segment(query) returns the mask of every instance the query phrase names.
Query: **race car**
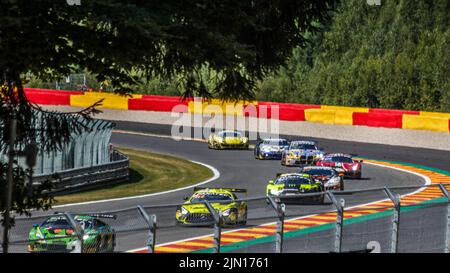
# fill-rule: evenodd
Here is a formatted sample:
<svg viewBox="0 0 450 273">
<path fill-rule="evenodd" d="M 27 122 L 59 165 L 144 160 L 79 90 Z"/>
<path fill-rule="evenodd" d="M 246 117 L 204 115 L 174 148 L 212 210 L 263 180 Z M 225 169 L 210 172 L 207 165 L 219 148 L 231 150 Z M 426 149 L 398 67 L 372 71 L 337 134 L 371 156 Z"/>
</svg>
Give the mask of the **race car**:
<svg viewBox="0 0 450 273">
<path fill-rule="evenodd" d="M 116 215 L 102 214 L 78 215 L 74 216 L 75 223 L 83 230 L 82 245 L 79 239 L 74 228 L 70 223 L 66 216 L 62 214 L 54 215 L 49 217 L 40 224 L 34 224 L 29 234 L 28 238 L 29 242 L 28 247 L 28 252 L 59 252 L 68 253 L 72 252 L 77 253 L 88 253 L 114 252 L 116 241 L 116 237 L 115 230 L 99 219 L 104 218 L 115 219 Z"/>
<path fill-rule="evenodd" d="M 360 179 L 362 175 L 362 160 L 354 160 L 351 155 L 339 153 L 333 154 L 327 154 L 323 159 L 319 160 L 316 164 L 318 166 L 322 166 L 333 167 L 337 171 L 344 174 L 345 177 L 349 178 L 353 178 Z"/>
<path fill-rule="evenodd" d="M 311 175 L 314 180 L 318 182 L 321 182 L 325 190 L 337 190 L 344 191 L 344 183 L 343 174 L 338 172 L 334 169 L 330 167 L 308 166 L 301 168 L 301 172 Z"/>
<path fill-rule="evenodd" d="M 254 153 L 256 159 L 276 159 L 280 160 L 281 159 L 283 150 L 288 148 L 289 146 L 289 142 L 285 139 L 264 139 L 255 146 Z"/>
<path fill-rule="evenodd" d="M 305 201 L 310 201 L 317 202 L 321 204 L 325 203 L 324 202 L 324 194 L 307 197 L 304 196 L 305 193 L 315 193 L 324 191 L 322 183 L 314 180 L 311 175 L 304 173 L 289 173 L 285 174 L 278 174 L 276 180 L 270 180 L 266 188 L 266 195 L 274 198 L 276 202 L 291 203 L 295 203 Z"/>
<path fill-rule="evenodd" d="M 213 216 L 203 202 L 208 201 L 212 206 L 222 217 L 222 225 L 245 225 L 247 221 L 247 206 L 246 202 L 237 200 L 236 193 L 247 193 L 247 190 L 243 189 L 221 188 L 202 188 L 196 187 L 192 196 L 187 198 L 184 204 L 177 207 L 175 216 L 177 224 L 187 226 L 210 226 L 214 224 L 214 220 Z"/>
<path fill-rule="evenodd" d="M 213 149 L 248 149 L 249 145 L 248 138 L 244 136 L 238 131 L 221 131 L 216 134 L 211 134 L 208 138 L 208 148 Z"/>
<path fill-rule="evenodd" d="M 284 150 L 282 154 L 281 164 L 285 166 L 294 166 L 311 165 L 315 164 L 318 160 L 322 158 L 324 154 L 318 147 L 317 149 L 316 143 L 312 141 L 291 141 L 289 148 Z"/>
</svg>

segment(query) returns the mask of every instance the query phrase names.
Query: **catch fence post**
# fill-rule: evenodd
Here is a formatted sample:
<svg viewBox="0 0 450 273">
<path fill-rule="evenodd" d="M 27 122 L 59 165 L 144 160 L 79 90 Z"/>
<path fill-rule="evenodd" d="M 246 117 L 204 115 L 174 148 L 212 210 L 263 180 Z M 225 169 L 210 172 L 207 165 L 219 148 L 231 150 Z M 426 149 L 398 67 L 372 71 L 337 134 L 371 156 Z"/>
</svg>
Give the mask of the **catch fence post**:
<svg viewBox="0 0 450 273">
<path fill-rule="evenodd" d="M 80 241 L 80 253 L 83 253 L 84 247 L 83 236 L 84 238 L 84 231 L 81 227 L 73 218 L 71 213 L 65 212 L 67 213 L 64 213 L 65 216 L 68 220 L 70 224 L 75 231 L 79 241 Z"/>
<path fill-rule="evenodd" d="M 285 209 L 285 205 L 284 203 L 280 204 L 276 202 L 275 201 L 271 196 L 267 197 L 274 210 L 276 211 L 277 215 L 277 219 L 276 240 L 276 253 L 282 253 L 283 251 L 283 245 L 284 237 L 283 239 L 284 229 L 284 225 Z"/>
<path fill-rule="evenodd" d="M 337 209 L 337 213 L 336 224 L 335 234 L 334 251 L 338 253 L 342 252 L 342 246 L 343 228 L 345 201 L 346 200 L 342 199 L 342 198 L 338 201 L 335 196 L 331 191 L 328 191 L 327 194 L 329 198 Z"/>
<path fill-rule="evenodd" d="M 149 228 L 148 239 L 147 241 L 148 253 L 154 253 L 155 251 L 156 231 L 156 224 L 157 218 L 155 214 L 153 214 L 149 216 L 146 212 L 144 208 L 142 206 L 138 205 L 137 207 L 142 216 L 147 224 Z"/>
<path fill-rule="evenodd" d="M 220 253 L 221 241 L 221 227 L 222 217 L 213 207 L 209 202 L 205 201 L 204 203 L 207 208 L 213 217 L 214 221 L 214 243 L 213 252 L 216 253 Z"/>
<path fill-rule="evenodd" d="M 439 187 L 440 189 L 446 197 L 448 202 L 447 209 L 446 229 L 446 235 L 445 250 L 444 248 L 445 253 L 450 253 L 450 198 L 449 191 L 447 190 L 443 184 L 439 184 Z"/>
<path fill-rule="evenodd" d="M 394 194 L 389 188 L 385 187 L 384 190 L 386 194 L 393 203 L 394 205 L 394 212 L 392 218 L 392 226 L 391 247 L 391 253 L 397 253 L 398 249 L 399 228 L 400 222 L 400 216 L 401 202 L 400 195 L 398 194 Z"/>
</svg>

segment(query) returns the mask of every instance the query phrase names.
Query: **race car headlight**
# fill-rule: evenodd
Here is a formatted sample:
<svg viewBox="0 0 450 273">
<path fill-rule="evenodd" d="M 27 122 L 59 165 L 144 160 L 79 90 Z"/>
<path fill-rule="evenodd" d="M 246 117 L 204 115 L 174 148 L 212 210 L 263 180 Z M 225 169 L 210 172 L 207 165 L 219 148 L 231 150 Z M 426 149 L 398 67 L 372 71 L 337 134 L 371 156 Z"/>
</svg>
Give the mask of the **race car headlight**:
<svg viewBox="0 0 450 273">
<path fill-rule="evenodd" d="M 354 165 L 352 168 L 353 171 L 357 171 L 358 167 L 358 165 Z"/>
<path fill-rule="evenodd" d="M 231 209 L 228 209 L 224 211 L 221 213 L 221 215 L 226 217 L 230 215 L 231 211 Z"/>
<path fill-rule="evenodd" d="M 338 178 L 333 178 L 331 179 L 327 182 L 326 182 L 324 186 L 327 187 L 337 186 L 339 183 L 340 182 Z"/>
<path fill-rule="evenodd" d="M 181 214 L 184 215 L 188 214 L 188 210 L 187 210 L 183 207 L 181 207 Z"/>
<path fill-rule="evenodd" d="M 281 194 L 282 190 L 272 189 L 269 191 L 271 195 L 275 195 L 276 196 Z"/>
<path fill-rule="evenodd" d="M 247 143 L 248 141 L 249 140 L 245 137 L 240 140 L 244 143 Z"/>
<path fill-rule="evenodd" d="M 84 236 L 83 234 L 83 240 L 85 240 L 89 239 L 89 234 L 85 234 Z"/>
</svg>

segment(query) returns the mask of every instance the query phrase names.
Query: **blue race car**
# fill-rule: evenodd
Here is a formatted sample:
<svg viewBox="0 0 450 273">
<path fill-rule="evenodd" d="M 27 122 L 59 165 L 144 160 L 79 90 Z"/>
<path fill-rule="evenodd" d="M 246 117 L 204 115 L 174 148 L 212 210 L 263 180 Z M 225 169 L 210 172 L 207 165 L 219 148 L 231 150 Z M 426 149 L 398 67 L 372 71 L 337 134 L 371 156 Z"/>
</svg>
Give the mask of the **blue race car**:
<svg viewBox="0 0 450 273">
<path fill-rule="evenodd" d="M 289 147 L 289 142 L 285 139 L 264 139 L 256 145 L 254 151 L 255 158 L 263 160 L 264 159 L 275 159 L 280 160 L 282 156 L 283 151 Z"/>
<path fill-rule="evenodd" d="M 281 161 L 281 164 L 285 166 L 298 166 L 311 165 L 315 165 L 316 162 L 324 157 L 324 152 L 319 149 L 314 141 L 291 141 L 288 148 L 283 150 Z"/>
</svg>

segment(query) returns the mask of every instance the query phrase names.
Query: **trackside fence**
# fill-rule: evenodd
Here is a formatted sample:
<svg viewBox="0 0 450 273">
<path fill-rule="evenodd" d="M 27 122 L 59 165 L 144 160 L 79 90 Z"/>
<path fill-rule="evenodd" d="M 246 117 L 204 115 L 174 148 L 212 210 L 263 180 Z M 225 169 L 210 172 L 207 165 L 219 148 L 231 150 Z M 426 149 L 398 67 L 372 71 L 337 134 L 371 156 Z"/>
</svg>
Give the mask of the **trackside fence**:
<svg viewBox="0 0 450 273">
<path fill-rule="evenodd" d="M 383 253 L 412 252 L 450 252 L 450 203 L 449 194 L 450 184 L 435 184 L 419 187 L 390 187 L 351 191 L 333 191 L 305 194 L 300 198 L 285 197 L 281 200 L 277 197 L 242 198 L 232 201 L 198 202 L 190 212 L 180 209 L 186 205 L 182 203 L 148 206 L 140 206 L 114 211 L 91 212 L 65 211 L 51 213 L 35 212 L 32 217 L 16 216 L 13 227 L 9 233 L 9 252 L 81 252 L 85 253 L 108 252 L 142 252 L 146 253 L 171 252 L 207 252 L 211 253 L 232 252 L 248 253 L 315 252 L 329 253 L 334 252 L 360 252 Z M 175 220 L 175 214 L 191 221 L 182 223 Z M 225 212 L 224 207 L 235 209 Z M 366 200 L 367 204 L 360 204 L 360 200 Z M 419 192 L 424 193 L 417 197 L 413 197 Z"/>
</svg>

